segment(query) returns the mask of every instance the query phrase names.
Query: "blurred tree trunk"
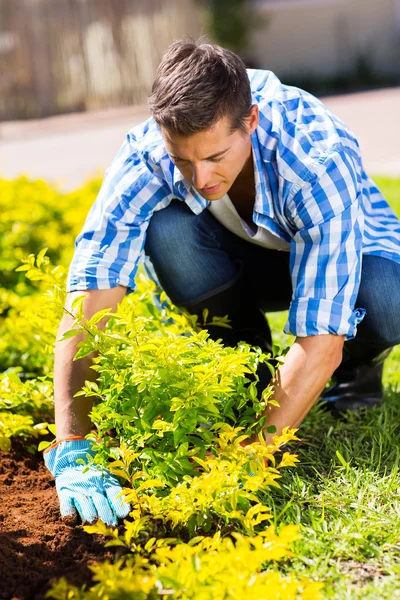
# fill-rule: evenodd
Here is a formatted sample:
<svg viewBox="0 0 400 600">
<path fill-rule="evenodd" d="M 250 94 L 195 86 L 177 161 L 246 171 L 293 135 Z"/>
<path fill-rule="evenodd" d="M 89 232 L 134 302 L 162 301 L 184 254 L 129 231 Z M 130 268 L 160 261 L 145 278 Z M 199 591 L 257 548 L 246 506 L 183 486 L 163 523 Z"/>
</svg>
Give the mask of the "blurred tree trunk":
<svg viewBox="0 0 400 600">
<path fill-rule="evenodd" d="M 248 63 L 252 63 L 251 52 L 251 36 L 261 25 L 265 26 L 265 19 L 260 16 L 257 11 L 252 0 L 194 0 L 205 9 L 205 26 L 212 39 L 218 44 L 234 52 L 239 55 Z"/>
</svg>

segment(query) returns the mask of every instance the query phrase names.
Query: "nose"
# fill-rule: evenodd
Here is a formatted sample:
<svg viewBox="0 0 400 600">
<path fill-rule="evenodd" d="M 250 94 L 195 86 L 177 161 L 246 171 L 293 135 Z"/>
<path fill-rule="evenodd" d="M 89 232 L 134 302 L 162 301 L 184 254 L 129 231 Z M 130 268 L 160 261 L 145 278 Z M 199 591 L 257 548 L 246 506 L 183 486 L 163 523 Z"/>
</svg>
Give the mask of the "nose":
<svg viewBox="0 0 400 600">
<path fill-rule="evenodd" d="M 211 171 L 210 166 L 205 163 L 194 165 L 192 165 L 192 179 L 193 183 L 196 188 L 201 189 L 212 183 L 211 178 Z"/>
</svg>

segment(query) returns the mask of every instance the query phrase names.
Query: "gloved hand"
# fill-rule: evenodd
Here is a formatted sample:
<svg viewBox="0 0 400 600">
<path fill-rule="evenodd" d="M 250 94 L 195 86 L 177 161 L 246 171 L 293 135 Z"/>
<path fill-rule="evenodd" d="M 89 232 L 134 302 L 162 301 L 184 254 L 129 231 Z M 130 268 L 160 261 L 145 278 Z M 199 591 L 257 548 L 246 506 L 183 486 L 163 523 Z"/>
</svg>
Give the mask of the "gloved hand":
<svg viewBox="0 0 400 600">
<path fill-rule="evenodd" d="M 76 516 L 78 512 L 83 522 L 92 522 L 99 518 L 109 526 L 117 526 L 117 519 L 126 517 L 131 509 L 130 505 L 122 502 L 122 498 L 116 499 L 116 497 L 122 490 L 117 478 L 110 472 L 91 467 L 84 473 L 82 472 L 85 466 L 81 464 L 76 464 L 76 459 L 82 459 L 87 462 L 86 454 L 94 455 L 91 442 L 80 436 L 76 436 L 55 443 L 44 451 L 44 461 L 48 469 L 55 478 L 57 491 L 60 503 L 61 517 Z"/>
</svg>

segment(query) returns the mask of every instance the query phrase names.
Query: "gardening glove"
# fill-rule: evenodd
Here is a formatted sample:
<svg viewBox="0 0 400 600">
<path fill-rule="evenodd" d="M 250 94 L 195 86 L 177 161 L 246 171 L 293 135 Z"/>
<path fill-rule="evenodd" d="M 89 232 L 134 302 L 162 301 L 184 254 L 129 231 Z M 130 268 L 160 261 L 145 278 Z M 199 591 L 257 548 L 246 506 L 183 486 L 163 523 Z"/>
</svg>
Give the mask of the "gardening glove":
<svg viewBox="0 0 400 600">
<path fill-rule="evenodd" d="M 44 463 L 55 479 L 62 517 L 76 517 L 78 511 L 83 522 L 92 522 L 99 518 L 109 526 L 117 526 L 117 519 L 126 517 L 131 509 L 130 505 L 122 502 L 121 498 L 115 498 L 122 490 L 116 477 L 106 470 L 101 470 L 95 467 L 91 467 L 83 474 L 86 465 L 76 463 L 76 459 L 82 459 L 87 463 L 87 454 L 94 456 L 94 452 L 90 441 L 80 436 L 76 436 L 54 443 L 44 451 Z"/>
</svg>

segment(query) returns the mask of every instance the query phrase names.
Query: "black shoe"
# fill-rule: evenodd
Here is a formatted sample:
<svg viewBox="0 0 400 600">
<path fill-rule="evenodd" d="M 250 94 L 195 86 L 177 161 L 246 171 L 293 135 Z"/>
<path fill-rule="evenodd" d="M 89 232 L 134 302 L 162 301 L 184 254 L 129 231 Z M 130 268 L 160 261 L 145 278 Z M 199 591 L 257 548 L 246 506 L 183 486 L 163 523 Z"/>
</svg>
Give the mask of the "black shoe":
<svg viewBox="0 0 400 600">
<path fill-rule="evenodd" d="M 333 384 L 321 395 L 321 400 L 327 403 L 323 407 L 335 414 L 341 414 L 348 410 L 355 411 L 361 408 L 369 408 L 381 404 L 383 399 L 383 390 L 382 383 L 383 365 L 384 361 L 391 351 L 391 348 L 382 352 L 370 360 L 363 362 L 349 354 L 345 350 L 342 362 L 333 375 Z"/>
</svg>

